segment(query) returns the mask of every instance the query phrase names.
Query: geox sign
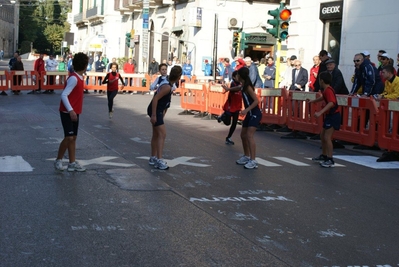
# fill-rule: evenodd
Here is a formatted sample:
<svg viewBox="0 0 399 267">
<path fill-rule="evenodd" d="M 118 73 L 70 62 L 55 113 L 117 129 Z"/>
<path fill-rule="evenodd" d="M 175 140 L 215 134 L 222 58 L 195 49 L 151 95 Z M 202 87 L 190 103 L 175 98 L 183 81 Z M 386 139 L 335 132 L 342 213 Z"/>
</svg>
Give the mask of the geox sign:
<svg viewBox="0 0 399 267">
<path fill-rule="evenodd" d="M 343 1 L 337 1 L 335 2 L 321 3 L 320 6 L 320 14 L 319 16 L 320 20 L 337 19 L 342 19 L 342 13 L 343 5 Z"/>
</svg>

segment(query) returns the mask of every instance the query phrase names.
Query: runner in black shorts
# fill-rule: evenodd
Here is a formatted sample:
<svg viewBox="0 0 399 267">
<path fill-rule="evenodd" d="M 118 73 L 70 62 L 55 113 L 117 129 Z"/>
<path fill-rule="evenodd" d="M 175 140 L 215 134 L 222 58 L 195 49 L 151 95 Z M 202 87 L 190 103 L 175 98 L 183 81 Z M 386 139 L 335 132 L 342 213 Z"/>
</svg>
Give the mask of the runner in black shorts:
<svg viewBox="0 0 399 267">
<path fill-rule="evenodd" d="M 249 68 L 239 68 L 237 76 L 242 85 L 241 90 L 243 100 L 245 109 L 240 112 L 241 114 L 246 116 L 242 124 L 241 138 L 244 150 L 244 154 L 241 158 L 236 161 L 237 164 L 242 165 L 247 169 L 254 169 L 258 167 L 256 159 L 256 144 L 254 139 L 254 135 L 262 117 L 262 114 L 258 106 L 259 101 L 255 92 L 255 90 L 249 76 Z M 229 88 L 225 86 L 222 86 L 225 90 L 230 91 L 240 90 L 240 88 Z"/>
<path fill-rule="evenodd" d="M 318 77 L 321 90 L 322 90 L 323 95 L 317 99 L 311 100 L 307 99 L 307 103 L 314 103 L 319 102 L 324 100 L 325 106 L 319 111 L 313 115 L 317 118 L 325 114 L 325 117 L 323 123 L 323 128 L 321 131 L 320 136 L 322 144 L 322 153 L 320 156 L 312 158 L 313 161 L 318 161 L 322 167 L 334 167 L 335 165 L 333 158 L 333 149 L 332 136 L 335 130 L 339 130 L 341 123 L 341 117 L 340 113 L 338 109 L 338 105 L 334 89 L 330 86 L 332 78 L 331 74 L 327 71 L 320 73 Z"/>
<path fill-rule="evenodd" d="M 148 163 L 158 169 L 165 170 L 169 168 L 166 163 L 162 158 L 163 149 L 166 136 L 166 129 L 164 123 L 164 117 L 168 108 L 170 107 L 171 97 L 173 89 L 175 83 L 180 80 L 182 73 L 182 68 L 179 66 L 174 66 L 171 71 L 167 81 L 165 78 L 165 82 L 161 82 L 157 88 L 153 98 L 149 105 L 147 109 L 147 114 L 151 117 L 150 121 L 152 125 L 151 153 L 151 156 Z"/>
</svg>

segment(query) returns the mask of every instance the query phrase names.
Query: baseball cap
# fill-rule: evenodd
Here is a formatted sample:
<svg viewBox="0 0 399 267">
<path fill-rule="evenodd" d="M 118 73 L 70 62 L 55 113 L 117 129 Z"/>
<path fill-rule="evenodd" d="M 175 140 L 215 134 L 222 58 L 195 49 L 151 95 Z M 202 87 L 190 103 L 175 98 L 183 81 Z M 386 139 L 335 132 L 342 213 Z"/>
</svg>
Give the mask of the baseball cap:
<svg viewBox="0 0 399 267">
<path fill-rule="evenodd" d="M 366 50 L 365 50 L 361 53 L 365 56 L 370 56 L 370 52 Z"/>
<path fill-rule="evenodd" d="M 336 62 L 332 59 L 328 59 L 325 63 L 325 64 L 334 63 Z"/>
<path fill-rule="evenodd" d="M 389 54 L 387 53 L 383 53 L 381 56 L 381 57 L 390 58 Z"/>
</svg>

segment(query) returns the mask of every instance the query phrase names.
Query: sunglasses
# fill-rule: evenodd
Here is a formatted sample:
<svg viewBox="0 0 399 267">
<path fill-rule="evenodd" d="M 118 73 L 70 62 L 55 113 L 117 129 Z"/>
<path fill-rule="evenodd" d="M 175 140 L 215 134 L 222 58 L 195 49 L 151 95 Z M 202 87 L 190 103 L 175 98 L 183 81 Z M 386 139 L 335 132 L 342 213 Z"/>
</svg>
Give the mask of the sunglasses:
<svg viewBox="0 0 399 267">
<path fill-rule="evenodd" d="M 353 60 L 353 62 L 360 62 L 360 59 L 356 59 L 358 60 Z"/>
<path fill-rule="evenodd" d="M 293 65 L 296 66 L 302 66 L 300 65 Z"/>
</svg>

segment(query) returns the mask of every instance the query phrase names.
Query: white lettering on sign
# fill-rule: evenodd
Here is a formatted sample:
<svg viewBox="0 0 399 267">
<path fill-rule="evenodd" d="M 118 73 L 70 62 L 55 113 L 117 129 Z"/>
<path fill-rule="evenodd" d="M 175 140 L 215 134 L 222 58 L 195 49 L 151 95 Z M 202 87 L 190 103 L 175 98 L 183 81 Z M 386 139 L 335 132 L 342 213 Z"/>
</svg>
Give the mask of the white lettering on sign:
<svg viewBox="0 0 399 267">
<path fill-rule="evenodd" d="M 206 198 L 193 198 L 195 197 L 190 198 L 190 201 L 195 202 L 193 201 L 206 202 L 245 202 L 264 201 L 262 202 L 271 201 L 293 201 L 282 196 L 274 197 L 266 196 L 262 196 L 264 197 L 214 197 L 210 199 Z"/>
<path fill-rule="evenodd" d="M 340 6 L 333 6 L 329 7 L 326 7 L 322 8 L 322 14 L 328 14 L 339 13 L 340 11 Z"/>
</svg>

